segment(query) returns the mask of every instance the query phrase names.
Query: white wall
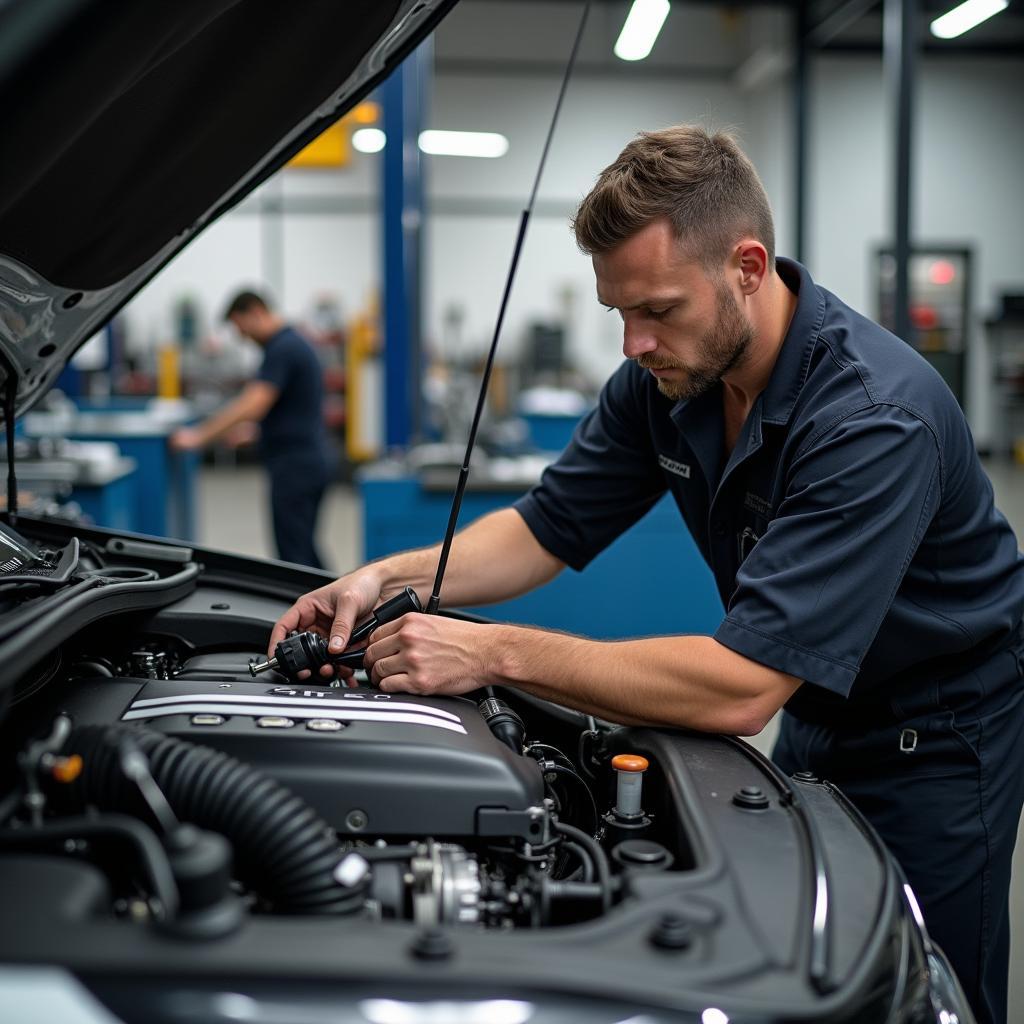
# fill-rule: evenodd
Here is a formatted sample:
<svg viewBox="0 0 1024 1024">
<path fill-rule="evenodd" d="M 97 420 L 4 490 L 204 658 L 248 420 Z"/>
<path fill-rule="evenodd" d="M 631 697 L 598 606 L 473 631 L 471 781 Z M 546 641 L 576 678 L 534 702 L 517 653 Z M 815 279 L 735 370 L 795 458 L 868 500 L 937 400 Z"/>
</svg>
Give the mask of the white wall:
<svg viewBox="0 0 1024 1024">
<path fill-rule="evenodd" d="M 1024 85 L 1024 60 L 935 57 L 923 60 L 917 87 L 913 166 L 912 233 L 916 244 L 962 244 L 973 249 L 973 330 L 968 365 L 967 412 L 979 444 L 991 442 L 997 426 L 991 396 L 988 348 L 982 321 L 995 311 L 1001 290 L 1024 290 L 1024 206 L 1021 183 L 1024 179 L 1024 123 L 1018 98 Z M 871 316 L 877 312 L 873 281 L 873 252 L 890 237 L 892 132 L 886 109 L 880 59 L 832 57 L 816 60 L 812 67 L 810 251 L 807 264 L 820 282 Z"/>
<path fill-rule="evenodd" d="M 570 329 L 569 350 L 600 379 L 620 361 L 618 323 L 596 303 L 590 261 L 576 249 L 567 219 L 600 170 L 612 160 L 636 131 L 699 118 L 723 126 L 740 121 L 743 110 L 737 93 L 725 80 L 696 82 L 692 80 L 628 83 L 588 78 L 571 84 L 538 195 L 539 210 L 530 226 L 506 322 L 507 351 L 515 351 L 530 320 L 559 317 L 562 293 L 571 290 L 577 315 Z M 559 84 L 556 77 L 475 77 L 458 75 L 440 79 L 434 89 L 434 124 L 501 131 L 511 139 L 510 151 L 502 160 L 484 161 L 434 157 L 428 170 L 431 194 L 441 199 L 503 199 L 509 201 L 507 214 L 490 216 L 447 214 L 431 220 L 428 332 L 434 338 L 445 308 L 456 302 L 465 308 L 465 340 L 483 350 L 492 333 L 503 281 L 508 268 L 520 210 L 527 202 Z"/>
<path fill-rule="evenodd" d="M 514 354 L 530 320 L 558 317 L 568 298 L 575 312 L 569 349 L 600 378 L 619 361 L 617 325 L 595 302 L 589 262 L 575 250 L 566 222 L 577 200 L 635 131 L 687 120 L 734 127 L 761 171 L 776 213 L 779 251 L 785 255 L 792 247 L 792 98 L 786 77 L 744 89 L 723 71 L 688 75 L 603 73 L 587 66 L 570 86 L 527 241 L 503 337 L 507 355 Z M 379 281 L 379 156 L 356 155 L 346 171 L 286 171 L 200 237 L 138 297 L 129 309 L 131 324 L 148 343 L 169 329 L 170 302 L 184 293 L 195 295 L 212 316 L 237 284 L 266 280 L 289 314 L 303 316 L 321 292 L 336 294 L 348 316 L 368 301 Z M 496 161 L 428 157 L 428 187 L 437 209 L 426 225 L 425 341 L 436 350 L 444 346 L 444 315 L 454 304 L 464 309 L 463 350 L 481 350 L 490 337 L 518 217 L 528 193 L 560 80 L 553 64 L 534 73 L 451 72 L 435 76 L 430 125 L 503 131 L 511 140 L 508 155 Z M 991 313 L 999 290 L 1024 283 L 1024 210 L 1020 198 L 1024 135 L 1017 97 L 1024 82 L 1024 61 L 930 58 L 922 61 L 917 104 L 914 229 L 918 242 L 961 242 L 975 247 L 975 320 Z M 853 305 L 873 315 L 872 252 L 887 237 L 891 146 L 880 59 L 831 56 L 813 60 L 811 78 L 808 265 L 818 279 Z M 990 439 L 993 423 L 988 397 L 988 367 L 979 325 L 969 371 L 968 412 L 980 443 Z M 778 13 L 759 12 L 746 24 L 750 51 L 786 36 Z M 326 196 L 332 212 L 269 214 L 260 208 L 283 197 L 315 203 Z M 713 53 L 721 64 L 739 44 L 732 36 Z M 488 4 L 465 6 L 474 18 Z"/>
</svg>

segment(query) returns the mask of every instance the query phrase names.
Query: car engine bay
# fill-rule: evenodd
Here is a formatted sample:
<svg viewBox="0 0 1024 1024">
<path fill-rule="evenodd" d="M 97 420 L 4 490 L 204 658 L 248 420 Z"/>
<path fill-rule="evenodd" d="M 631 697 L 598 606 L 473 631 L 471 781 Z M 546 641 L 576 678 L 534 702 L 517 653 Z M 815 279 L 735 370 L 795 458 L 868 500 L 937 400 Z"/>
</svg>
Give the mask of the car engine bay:
<svg viewBox="0 0 1024 1024">
<path fill-rule="evenodd" d="M 666 816 L 643 802 L 647 759 L 627 751 L 618 770 L 610 768 L 597 723 L 563 710 L 538 734 L 539 711 L 482 691 L 477 699 L 384 694 L 363 682 L 352 687 L 335 680 L 295 682 L 276 671 L 254 680 L 248 664 L 262 652 L 222 634 L 217 644 L 198 646 L 181 626 L 193 614 L 186 599 L 157 610 L 146 631 L 121 644 L 107 618 L 73 636 L 45 667 L 12 692 L 11 720 L 36 738 L 22 749 L 5 810 L 4 847 L 72 855 L 81 869 L 82 898 L 64 894 L 72 904 L 109 889 L 108 911 L 198 935 L 229 932 L 244 913 L 361 914 L 372 918 L 499 928 L 540 926 L 594 918 L 617 901 L 624 872 L 665 872 L 692 864 L 692 855 L 655 823 Z M 188 562 L 154 562 L 144 542 L 37 549 L 8 529 L 8 543 L 20 547 L 20 575 L 4 589 L 43 590 L 27 602 L 53 600 L 60 589 L 87 586 L 90 593 L 165 584 L 188 569 Z M 40 573 L 63 564 L 62 583 L 55 568 L 42 588 L 24 575 L 29 564 Z M 91 814 L 88 842 L 80 837 L 84 814 Z M 230 611 L 230 602 L 213 602 L 208 613 Z M 646 799 L 656 801 L 654 783 L 647 784 Z"/>
<path fill-rule="evenodd" d="M 250 993 L 270 976 L 396 985 L 422 983 L 424 970 L 444 969 L 445 984 L 569 993 L 576 999 L 616 998 L 631 1006 L 691 1006 L 726 986 L 734 1005 L 813 1005 L 851 990 L 882 1021 L 894 978 L 917 964 L 914 986 L 903 983 L 898 998 L 920 1000 L 924 948 L 911 927 L 887 854 L 837 790 L 814 778 L 787 778 L 751 746 L 730 737 L 615 725 L 516 691 L 497 689 L 454 698 L 382 693 L 365 679 L 293 678 L 264 660 L 271 626 L 296 597 L 325 581 L 322 573 L 52 520 L 21 520 L 1 528 L 9 554 L 0 574 L 0 920 L 0 958 L 15 963 L 55 963 L 75 974 L 126 1020 L 192 1020 L 137 992 L 136 974 L 160 992 L 198 978 Z"/>
</svg>

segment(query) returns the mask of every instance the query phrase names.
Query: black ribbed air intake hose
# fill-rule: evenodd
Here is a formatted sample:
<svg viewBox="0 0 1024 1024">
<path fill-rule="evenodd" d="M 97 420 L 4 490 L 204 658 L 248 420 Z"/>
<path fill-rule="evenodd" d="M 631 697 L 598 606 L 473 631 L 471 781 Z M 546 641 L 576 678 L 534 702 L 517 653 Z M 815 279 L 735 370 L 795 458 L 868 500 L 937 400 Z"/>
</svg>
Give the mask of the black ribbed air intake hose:
<svg viewBox="0 0 1024 1024">
<path fill-rule="evenodd" d="M 354 913 L 362 909 L 368 881 L 350 889 L 337 882 L 332 874 L 344 854 L 333 831 L 304 801 L 262 773 L 221 752 L 144 729 L 129 726 L 89 727 L 74 729 L 63 752 L 82 756 L 83 770 L 73 784 L 60 787 L 79 809 L 90 804 L 104 810 L 128 812 L 148 820 L 150 816 L 136 785 L 124 775 L 118 743 L 127 736 L 147 757 L 151 774 L 179 819 L 224 835 L 234 847 L 236 878 L 267 901 L 277 913 L 308 914 Z"/>
</svg>

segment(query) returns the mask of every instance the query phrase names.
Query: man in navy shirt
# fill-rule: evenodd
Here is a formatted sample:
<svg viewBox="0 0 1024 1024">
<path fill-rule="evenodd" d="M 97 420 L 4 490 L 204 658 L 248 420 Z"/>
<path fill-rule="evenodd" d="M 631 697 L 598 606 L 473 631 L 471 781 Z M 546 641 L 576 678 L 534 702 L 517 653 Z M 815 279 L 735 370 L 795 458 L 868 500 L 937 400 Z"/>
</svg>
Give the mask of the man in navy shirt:
<svg viewBox="0 0 1024 1024">
<path fill-rule="evenodd" d="M 281 560 L 323 569 L 323 563 L 315 546 L 315 531 L 320 503 L 334 472 L 334 457 L 323 424 L 323 376 L 320 362 L 310 343 L 269 306 L 265 299 L 252 291 L 240 292 L 230 303 L 224 316 L 244 335 L 265 349 L 262 363 L 257 375 L 233 402 L 200 425 L 175 432 L 171 443 L 180 449 L 196 449 L 209 444 L 242 422 L 260 423 L 260 454 L 269 472 L 272 522 L 277 554 Z"/>
<path fill-rule="evenodd" d="M 785 706 L 775 758 L 786 771 L 810 770 L 839 784 L 881 833 L 906 870 L 933 935 L 950 956 L 981 1021 L 1005 1020 L 1009 935 L 1007 898 L 1011 858 L 1024 792 L 1024 561 L 977 459 L 967 423 L 947 386 L 912 348 L 842 303 L 792 260 L 775 259 L 771 212 L 755 170 L 729 137 L 687 126 L 641 135 L 605 170 L 577 213 L 574 228 L 580 248 L 592 257 L 599 300 L 623 322 L 625 363 L 614 373 L 564 453 L 524 499 L 467 527 L 456 539 L 445 580 L 445 604 L 475 604 L 507 598 L 544 583 L 568 565 L 579 570 L 669 491 L 715 576 L 727 613 L 716 634 L 604 642 L 520 627 L 411 615 L 376 630 L 366 658 L 382 691 L 458 694 L 489 683 L 510 686 L 620 722 L 659 724 L 754 735 Z M 270 648 L 290 629 L 319 629 L 340 651 L 357 620 L 407 583 L 428 597 L 437 561 L 436 548 L 386 558 L 300 599 L 275 626 Z"/>
</svg>

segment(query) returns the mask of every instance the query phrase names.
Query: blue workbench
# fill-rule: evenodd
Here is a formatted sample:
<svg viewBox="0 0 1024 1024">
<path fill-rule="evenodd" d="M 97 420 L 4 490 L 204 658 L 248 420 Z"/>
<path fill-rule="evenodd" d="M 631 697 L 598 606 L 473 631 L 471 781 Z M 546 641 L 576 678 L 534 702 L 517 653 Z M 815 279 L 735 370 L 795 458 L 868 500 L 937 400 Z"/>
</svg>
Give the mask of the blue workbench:
<svg viewBox="0 0 1024 1024">
<path fill-rule="evenodd" d="M 29 413 L 24 418 L 24 432 L 27 437 L 63 437 L 79 441 L 114 441 L 123 456 L 133 459 L 137 465 L 134 494 L 130 511 L 133 531 L 158 536 L 194 541 L 196 533 L 195 510 L 195 477 L 199 459 L 195 452 L 174 452 L 167 441 L 173 432 L 191 413 L 172 417 L 158 416 L 142 411 L 104 411 L 69 414 Z M 123 525 L 124 516 L 119 516 L 118 526 Z"/>
<path fill-rule="evenodd" d="M 69 500 L 77 504 L 89 523 L 112 529 L 135 530 L 135 516 L 137 467 L 134 460 L 123 456 L 101 459 L 87 457 L 80 453 L 58 452 L 49 457 L 21 459 L 17 468 L 18 480 L 31 492 L 62 501 Z"/>
<path fill-rule="evenodd" d="M 581 573 L 568 569 L 547 585 L 531 593 L 499 605 L 472 610 L 499 620 L 537 625 L 605 639 L 650 635 L 714 632 L 724 613 L 711 575 L 673 502 L 667 496 L 629 531 L 618 539 Z M 364 511 L 364 556 L 366 560 L 438 542 L 443 536 L 451 505 L 451 491 L 441 478 L 408 474 L 395 465 L 380 465 L 363 470 L 357 478 Z M 464 525 L 490 511 L 509 505 L 529 486 L 514 480 L 491 481 L 475 469 L 465 496 L 460 523 Z"/>
</svg>

